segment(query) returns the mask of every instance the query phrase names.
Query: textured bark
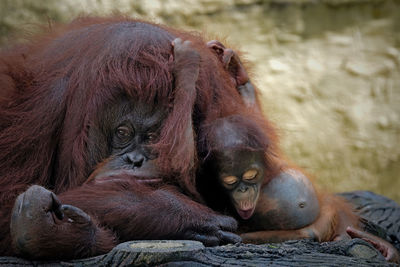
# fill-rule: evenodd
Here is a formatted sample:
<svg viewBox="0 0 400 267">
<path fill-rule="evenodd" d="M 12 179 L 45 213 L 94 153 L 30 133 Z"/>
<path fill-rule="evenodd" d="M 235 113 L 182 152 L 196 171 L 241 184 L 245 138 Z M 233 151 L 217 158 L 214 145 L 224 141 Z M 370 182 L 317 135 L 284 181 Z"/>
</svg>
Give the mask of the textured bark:
<svg viewBox="0 0 400 267">
<path fill-rule="evenodd" d="M 207 266 L 211 265 L 218 266 L 318 266 L 326 265 L 331 266 L 389 266 L 394 265 L 386 262 L 381 254 L 366 242 L 359 239 L 354 239 L 348 242 L 342 242 L 318 243 L 307 240 L 292 241 L 276 244 L 253 245 L 249 244 L 240 244 L 209 248 L 205 248 L 201 243 L 194 241 L 138 241 L 122 243 L 106 255 L 80 260 L 65 262 L 45 262 L 31 261 L 9 257 L 0 258 L 0 265 L 23 266 L 47 266 L 55 264 L 62 266 L 150 266 L 158 265 L 165 266 Z"/>
<path fill-rule="evenodd" d="M 389 241 L 400 251 L 400 205 L 394 201 L 386 197 L 367 191 L 355 191 L 351 192 L 339 194 L 355 205 L 357 213 L 363 218 L 377 225 L 382 228 L 380 232 L 375 234 L 385 237 Z M 386 237 L 384 236 L 386 233 Z"/>
<path fill-rule="evenodd" d="M 133 241 L 120 244 L 107 254 L 91 258 L 64 262 L 31 261 L 13 257 L 0 257 L 0 265 L 17 266 L 125 266 L 146 266 L 150 265 L 167 266 L 267 266 L 397 266 L 397 265 L 386 262 L 382 255 L 370 244 L 360 239 L 355 239 L 348 241 L 319 243 L 308 240 L 289 241 L 284 243 L 257 245 L 240 244 L 206 248 L 200 243 L 195 241 Z M 355 204 L 357 212 L 371 223 L 371 230 L 391 241 L 398 249 L 400 207 L 396 202 L 384 197 L 364 190 L 340 194 Z M 374 228 L 375 223 L 378 227 Z"/>
</svg>

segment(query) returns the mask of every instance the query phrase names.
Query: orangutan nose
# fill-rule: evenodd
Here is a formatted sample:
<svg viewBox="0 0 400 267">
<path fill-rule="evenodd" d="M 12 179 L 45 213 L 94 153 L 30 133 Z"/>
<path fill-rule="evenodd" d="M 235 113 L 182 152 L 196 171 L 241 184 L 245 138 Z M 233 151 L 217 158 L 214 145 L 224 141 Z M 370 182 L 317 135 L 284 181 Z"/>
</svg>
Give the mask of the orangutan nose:
<svg viewBox="0 0 400 267">
<path fill-rule="evenodd" d="M 248 190 L 248 186 L 244 185 L 241 185 L 238 189 L 239 192 L 244 193 Z"/>
<path fill-rule="evenodd" d="M 134 152 L 127 153 L 125 159 L 128 164 L 132 164 L 135 168 L 140 168 L 143 164 L 145 160 L 145 157 L 140 153 L 138 153 L 134 151 Z"/>
</svg>

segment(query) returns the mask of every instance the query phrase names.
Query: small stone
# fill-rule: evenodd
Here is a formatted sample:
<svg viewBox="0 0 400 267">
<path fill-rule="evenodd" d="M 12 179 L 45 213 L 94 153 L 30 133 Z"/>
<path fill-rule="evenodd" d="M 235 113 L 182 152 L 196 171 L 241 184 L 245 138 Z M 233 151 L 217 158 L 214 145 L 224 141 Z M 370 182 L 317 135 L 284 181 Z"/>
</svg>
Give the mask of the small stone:
<svg viewBox="0 0 400 267">
<path fill-rule="evenodd" d="M 328 35 L 327 36 L 327 40 L 332 44 L 343 46 L 347 46 L 351 45 L 353 41 L 352 37 L 341 35 L 334 34 L 330 34 Z"/>
<path fill-rule="evenodd" d="M 378 126 L 382 129 L 388 128 L 389 125 L 390 127 L 390 122 L 388 118 L 385 116 L 383 116 L 379 118 L 378 121 Z"/>
<path fill-rule="evenodd" d="M 246 252 L 238 256 L 238 258 L 243 259 L 249 259 L 253 258 L 254 255 L 252 255 L 254 254 L 248 251 L 246 251 Z"/>
<path fill-rule="evenodd" d="M 307 69 L 311 72 L 320 72 L 324 70 L 323 65 L 318 62 L 318 61 L 313 58 L 308 58 L 306 64 Z"/>
<path fill-rule="evenodd" d="M 388 49 L 387 47 L 386 53 L 387 55 L 397 62 L 397 64 L 400 64 L 400 51 L 397 49 L 393 47 L 389 47 Z"/>
<path fill-rule="evenodd" d="M 366 146 L 364 141 L 360 140 L 354 140 L 353 143 L 353 147 L 357 149 L 364 149 Z"/>
<path fill-rule="evenodd" d="M 278 73 L 283 72 L 288 72 L 290 70 L 290 66 L 286 64 L 279 60 L 275 59 L 270 59 L 268 63 L 269 63 L 269 68 L 270 66 L 271 71 Z"/>
<path fill-rule="evenodd" d="M 386 74 L 395 68 L 397 66 L 390 60 L 381 60 L 372 62 L 368 62 L 363 60 L 359 60 L 351 59 L 345 63 L 344 69 L 349 73 L 353 75 L 369 77 L 374 75 L 385 74 Z"/>
<path fill-rule="evenodd" d="M 296 43 L 301 41 L 301 37 L 300 36 L 295 34 L 282 33 L 277 35 L 277 40 L 282 43 Z"/>
<path fill-rule="evenodd" d="M 393 47 L 390 47 L 386 49 L 386 54 L 388 55 L 396 58 L 400 56 L 400 53 L 398 49 L 397 51 L 397 49 Z"/>
</svg>

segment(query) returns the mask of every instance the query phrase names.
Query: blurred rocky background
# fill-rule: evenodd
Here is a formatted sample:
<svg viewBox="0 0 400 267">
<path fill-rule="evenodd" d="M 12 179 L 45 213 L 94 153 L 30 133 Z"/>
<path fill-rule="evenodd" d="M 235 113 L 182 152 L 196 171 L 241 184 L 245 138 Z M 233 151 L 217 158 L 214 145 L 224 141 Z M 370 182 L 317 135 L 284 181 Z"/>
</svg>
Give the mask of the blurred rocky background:
<svg viewBox="0 0 400 267">
<path fill-rule="evenodd" d="M 1 0 L 0 5 L 0 45 L 5 46 L 16 39 L 23 41 L 26 31 L 35 32 L 37 24 L 51 24 L 59 22 L 67 22 L 80 15 L 104 15 L 120 13 L 161 23 L 180 28 L 205 32 L 209 39 L 219 39 L 242 51 L 251 68 L 252 78 L 262 93 L 263 108 L 265 113 L 278 128 L 283 149 L 289 159 L 312 175 L 321 187 L 334 192 L 354 190 L 369 190 L 391 197 L 400 203 L 400 0 L 225 0 L 219 1 L 203 0 L 36 0 Z"/>
</svg>

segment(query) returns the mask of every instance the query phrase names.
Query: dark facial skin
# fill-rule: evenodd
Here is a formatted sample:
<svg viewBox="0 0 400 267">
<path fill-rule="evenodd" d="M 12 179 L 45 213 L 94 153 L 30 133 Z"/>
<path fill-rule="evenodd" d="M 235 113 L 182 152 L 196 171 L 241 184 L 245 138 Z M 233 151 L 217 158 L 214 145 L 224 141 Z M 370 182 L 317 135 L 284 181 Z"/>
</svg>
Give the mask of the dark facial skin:
<svg viewBox="0 0 400 267">
<path fill-rule="evenodd" d="M 310 224 L 317 218 L 320 209 L 317 197 L 314 189 L 310 181 L 302 174 L 293 170 L 287 170 L 281 173 L 263 186 L 265 166 L 263 162 L 264 152 L 257 151 L 227 149 L 217 154 L 218 170 L 218 182 L 229 196 L 231 202 L 237 213 L 242 219 L 246 220 L 245 226 L 253 230 L 260 230 L 297 229 Z"/>
<path fill-rule="evenodd" d="M 219 123 L 216 129 L 213 142 L 218 144 L 218 149 L 214 150 L 214 165 L 215 175 L 219 184 L 229 197 L 229 205 L 233 207 L 240 218 L 247 221 L 242 224 L 252 230 L 260 230 L 297 229 L 310 224 L 315 220 L 319 213 L 319 205 L 316 193 L 310 181 L 303 175 L 299 172 L 289 169 L 281 172 L 270 180 L 268 183 L 264 184 L 266 167 L 265 162 L 265 153 L 261 150 L 253 150 L 248 148 L 249 137 L 241 133 L 241 129 L 227 119 Z"/>
<path fill-rule="evenodd" d="M 264 154 L 262 151 L 256 152 L 250 152 L 243 150 L 227 149 L 222 152 L 217 154 L 217 158 L 219 163 L 218 180 L 221 185 L 229 196 L 234 207 L 239 216 L 243 219 L 249 219 L 253 214 L 259 198 L 261 185 L 264 178 L 264 169 L 263 158 Z"/>
<path fill-rule="evenodd" d="M 95 179 L 98 183 L 102 179 L 121 174 L 137 177 L 135 178 L 147 182 L 155 182 L 159 180 L 160 174 L 155 163 L 158 154 L 152 150 L 150 145 L 156 141 L 166 113 L 162 107 L 154 107 L 139 102 L 134 104 L 126 99 L 122 99 L 119 103 L 110 107 L 105 110 L 106 118 L 101 124 L 103 130 L 103 136 L 97 136 L 93 139 L 105 139 L 109 141 L 106 148 L 110 155 L 108 159 L 100 164 L 100 168 L 91 174 L 90 180 Z M 95 135 L 99 135 L 97 129 L 91 129 L 88 136 Z"/>
</svg>

